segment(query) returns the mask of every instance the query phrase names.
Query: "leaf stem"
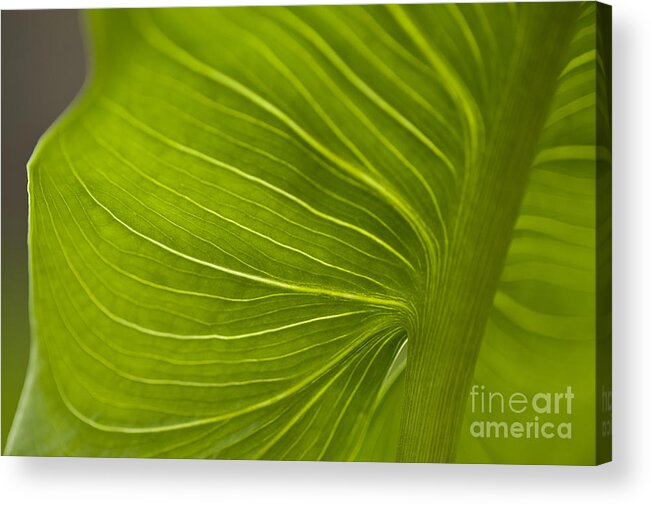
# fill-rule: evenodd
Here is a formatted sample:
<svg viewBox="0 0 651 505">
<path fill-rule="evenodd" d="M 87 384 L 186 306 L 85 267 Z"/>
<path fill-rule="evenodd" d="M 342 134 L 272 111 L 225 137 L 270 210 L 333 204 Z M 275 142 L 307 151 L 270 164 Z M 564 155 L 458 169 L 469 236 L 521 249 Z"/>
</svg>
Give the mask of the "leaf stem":
<svg viewBox="0 0 651 505">
<path fill-rule="evenodd" d="M 521 9 L 521 42 L 516 44 L 510 80 L 496 87 L 494 95 L 502 106 L 486 125 L 486 137 L 483 150 L 474 157 L 476 161 L 465 176 L 457 208 L 454 231 L 445 270 L 434 272 L 426 284 L 426 294 L 420 303 L 418 318 L 410 329 L 405 398 L 398 455 L 398 461 L 421 462 L 450 462 L 454 460 L 456 444 L 464 413 L 467 392 L 471 382 L 484 331 L 521 203 L 527 186 L 529 173 L 554 94 L 563 59 L 569 44 L 581 4 L 567 4 L 553 10 L 533 5 Z"/>
</svg>

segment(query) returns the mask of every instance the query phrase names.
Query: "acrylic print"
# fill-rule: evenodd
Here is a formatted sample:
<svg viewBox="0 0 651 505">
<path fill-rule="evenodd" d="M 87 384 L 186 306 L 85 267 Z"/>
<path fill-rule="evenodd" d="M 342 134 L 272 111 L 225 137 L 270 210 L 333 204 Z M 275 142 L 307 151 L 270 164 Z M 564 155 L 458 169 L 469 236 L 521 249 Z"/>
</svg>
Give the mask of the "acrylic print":
<svg viewBox="0 0 651 505">
<path fill-rule="evenodd" d="M 593 2 L 89 10 L 81 14 L 89 71 L 83 90 L 35 145 L 28 164 L 29 220 L 29 243 L 30 355 L 20 398 L 3 452 L 11 455 L 409 462 L 519 463 L 592 465 L 610 460 L 610 8 Z M 3 334 L 4 342 L 27 336 Z"/>
</svg>

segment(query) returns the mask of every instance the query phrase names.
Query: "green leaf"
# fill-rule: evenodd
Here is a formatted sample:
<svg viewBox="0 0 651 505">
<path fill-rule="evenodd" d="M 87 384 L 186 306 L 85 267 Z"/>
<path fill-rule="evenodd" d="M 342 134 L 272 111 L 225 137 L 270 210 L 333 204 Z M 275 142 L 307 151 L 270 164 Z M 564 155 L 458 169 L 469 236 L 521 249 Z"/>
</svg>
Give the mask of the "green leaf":
<svg viewBox="0 0 651 505">
<path fill-rule="evenodd" d="M 595 464 L 596 413 L 600 396 L 595 397 L 595 376 L 597 316 L 606 312 L 597 308 L 598 298 L 611 290 L 607 285 L 598 285 L 598 272 L 605 272 L 607 267 L 599 264 L 602 246 L 610 239 L 610 212 L 598 215 L 611 190 L 607 168 L 610 164 L 610 118 L 607 86 L 597 92 L 597 86 L 608 81 L 609 73 L 602 58 L 610 51 L 600 38 L 597 19 L 599 6 L 591 4 L 582 11 L 568 53 L 549 116 L 542 134 L 525 195 L 488 322 L 474 375 L 474 382 L 489 391 L 507 394 L 522 392 L 530 398 L 540 391 L 564 392 L 571 385 L 574 396 L 573 413 L 560 421 L 571 421 L 574 429 L 572 440 L 538 438 L 533 440 L 472 438 L 469 429 L 471 421 L 484 418 L 514 422 L 531 421 L 535 417 L 512 414 L 482 417 L 467 407 L 457 458 L 461 462 L 495 462 L 553 464 Z M 558 415 L 539 416 L 543 422 L 559 422 Z"/>
<path fill-rule="evenodd" d="M 95 44 L 94 74 L 83 96 L 43 138 L 29 164 L 31 270 L 33 341 L 26 388 L 10 438 L 10 454 L 353 460 L 452 461 L 467 397 L 492 303 L 501 304 L 504 282 L 498 285 L 512 237 L 523 226 L 577 237 L 575 227 L 519 215 L 534 160 L 567 156 L 542 127 L 564 111 L 549 112 L 585 5 L 519 4 L 123 10 L 92 11 L 90 17 Z"/>
</svg>

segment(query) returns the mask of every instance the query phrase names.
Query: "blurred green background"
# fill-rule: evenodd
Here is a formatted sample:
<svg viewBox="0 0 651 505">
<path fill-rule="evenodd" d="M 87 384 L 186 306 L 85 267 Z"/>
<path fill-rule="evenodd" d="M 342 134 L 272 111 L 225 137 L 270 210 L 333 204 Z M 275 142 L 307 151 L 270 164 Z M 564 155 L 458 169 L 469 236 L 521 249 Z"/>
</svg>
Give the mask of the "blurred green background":
<svg viewBox="0 0 651 505">
<path fill-rule="evenodd" d="M 29 348 L 27 229 L 28 209 L 26 164 L 39 138 L 71 101 L 81 86 L 85 72 L 85 61 L 82 46 L 79 10 L 39 10 L 35 11 L 3 11 L 1 17 L 2 41 L 2 113 L 1 164 L 2 200 L 1 263 L 2 399 L 1 431 L 3 452 L 24 380 Z"/>
</svg>

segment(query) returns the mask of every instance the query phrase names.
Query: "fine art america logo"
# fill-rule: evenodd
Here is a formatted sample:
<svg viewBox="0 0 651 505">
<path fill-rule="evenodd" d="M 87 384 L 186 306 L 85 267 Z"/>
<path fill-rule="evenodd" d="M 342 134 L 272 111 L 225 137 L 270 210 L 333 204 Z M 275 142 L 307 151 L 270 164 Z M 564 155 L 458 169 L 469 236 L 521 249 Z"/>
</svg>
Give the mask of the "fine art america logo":
<svg viewBox="0 0 651 505">
<path fill-rule="evenodd" d="M 572 424 L 569 420 L 572 410 L 572 402 L 574 398 L 572 387 L 568 386 L 564 392 L 540 392 L 530 395 L 520 392 L 515 392 L 509 395 L 499 392 L 487 391 L 484 385 L 473 384 L 470 392 L 471 412 L 475 415 L 508 416 L 509 421 L 477 420 L 471 423 L 470 428 L 471 435 L 476 438 L 502 438 L 551 439 L 555 438 L 566 439 L 572 439 Z M 522 421 L 511 421 L 513 415 L 522 416 Z"/>
</svg>

